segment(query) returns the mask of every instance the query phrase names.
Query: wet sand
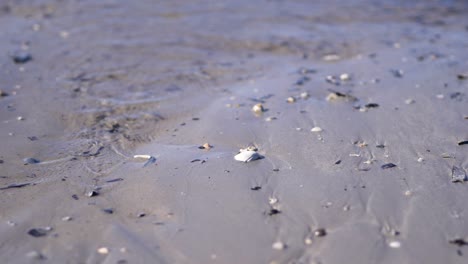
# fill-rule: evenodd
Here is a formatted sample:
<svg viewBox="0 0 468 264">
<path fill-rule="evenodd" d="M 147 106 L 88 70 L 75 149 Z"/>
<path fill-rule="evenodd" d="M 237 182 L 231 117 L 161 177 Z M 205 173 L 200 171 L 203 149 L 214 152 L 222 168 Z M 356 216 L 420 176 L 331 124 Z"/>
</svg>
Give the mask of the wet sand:
<svg viewBox="0 0 468 264">
<path fill-rule="evenodd" d="M 468 4 L 464 1 L 334 1 L 189 1 L 57 1 L 33 0 L 0 2 L 0 91 L 0 255 L 3 263 L 403 263 L 466 263 L 468 259 L 468 178 Z M 245 163 L 233 159 L 240 149 L 254 145 L 263 158 Z M 251 107 L 262 103 L 264 111 L 256 114 Z M 150 155 L 153 159 L 134 158 L 134 155 Z M 208 142 L 212 149 L 199 148 Z"/>
</svg>

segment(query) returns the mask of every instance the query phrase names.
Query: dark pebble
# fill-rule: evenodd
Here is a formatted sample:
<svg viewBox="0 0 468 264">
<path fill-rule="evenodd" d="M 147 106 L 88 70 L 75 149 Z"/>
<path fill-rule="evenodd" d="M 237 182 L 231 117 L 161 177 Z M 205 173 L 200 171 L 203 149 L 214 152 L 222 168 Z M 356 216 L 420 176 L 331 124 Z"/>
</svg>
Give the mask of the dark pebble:
<svg viewBox="0 0 468 264">
<path fill-rule="evenodd" d="M 255 191 L 260 190 L 261 190 L 261 187 L 259 186 L 254 186 L 256 187 L 251 187 L 251 190 Z"/>
<path fill-rule="evenodd" d="M 466 246 L 468 245 L 468 241 L 465 241 L 467 240 L 461 238 L 457 238 L 457 239 L 450 240 L 449 242 L 450 244 L 454 244 L 458 246 Z"/>
<path fill-rule="evenodd" d="M 464 145 L 468 145 L 468 140 L 466 140 L 458 142 L 459 147 L 460 146 Z"/>
<path fill-rule="evenodd" d="M 32 164 L 36 164 L 41 162 L 37 159 L 33 158 L 25 158 L 24 160 L 23 158 L 24 165 Z"/>
<path fill-rule="evenodd" d="M 28 139 L 31 141 L 35 141 L 39 139 L 35 136 L 30 136 L 32 137 L 28 137 Z"/>
<path fill-rule="evenodd" d="M 138 219 L 139 218 L 142 218 L 146 216 L 146 213 L 141 213 L 143 212 L 137 214 Z"/>
<path fill-rule="evenodd" d="M 125 179 L 121 178 L 117 178 L 115 179 L 108 180 L 105 182 L 109 183 L 122 181 Z"/>
<path fill-rule="evenodd" d="M 114 209 L 110 208 L 105 208 L 107 209 L 102 209 L 103 212 L 107 214 L 113 214 L 114 213 Z"/>
<path fill-rule="evenodd" d="M 268 214 L 270 216 L 277 215 L 275 214 L 279 214 L 282 212 L 280 210 L 276 209 L 271 209 Z"/>
<path fill-rule="evenodd" d="M 383 148 L 382 149 L 386 147 L 384 146 L 386 145 L 380 144 L 375 147 L 379 148 Z"/>
<path fill-rule="evenodd" d="M 394 77 L 398 78 L 402 78 L 403 76 L 403 71 L 401 70 L 394 69 L 390 71 L 392 72 L 390 73 L 392 73 Z"/>
<path fill-rule="evenodd" d="M 51 230 L 49 230 L 42 228 L 33 228 L 28 231 L 28 234 L 34 237 L 41 237 L 46 236 L 49 232 Z"/>
<path fill-rule="evenodd" d="M 72 198 L 75 200 L 79 200 L 79 199 L 78 195 L 74 194 L 73 193 Z"/>
<path fill-rule="evenodd" d="M 3 164 L 5 162 L 2 160 L 0 160 L 0 164 Z"/>
<path fill-rule="evenodd" d="M 468 73 L 463 73 L 465 74 L 458 74 L 457 77 L 459 80 L 464 80 L 468 79 Z"/>
<path fill-rule="evenodd" d="M 341 160 L 338 160 L 333 164 L 338 165 L 341 163 Z"/>
<path fill-rule="evenodd" d="M 321 228 L 318 229 L 317 228 L 314 232 L 314 235 L 317 237 L 323 237 L 327 235 L 327 233 L 325 229 Z"/>
<path fill-rule="evenodd" d="M 16 52 L 12 57 L 13 61 L 17 64 L 23 64 L 28 62 L 32 60 L 32 55 L 30 53 L 22 51 L 18 51 L 20 52 Z"/>
<path fill-rule="evenodd" d="M 375 108 L 379 107 L 379 104 L 375 103 L 368 103 L 370 104 L 366 104 L 365 107 L 368 108 Z"/>
<path fill-rule="evenodd" d="M 5 97 L 9 95 L 9 94 L 5 92 L 2 90 L 0 90 L 0 97 Z"/>
<path fill-rule="evenodd" d="M 194 121 L 199 121 L 201 119 L 197 117 L 195 117 L 191 119 Z"/>
<path fill-rule="evenodd" d="M 387 169 L 396 167 L 398 165 L 396 165 L 392 163 L 388 163 L 381 166 L 382 169 Z"/>
<path fill-rule="evenodd" d="M 274 172 L 278 172 L 280 170 L 278 169 L 273 169 Z"/>
</svg>

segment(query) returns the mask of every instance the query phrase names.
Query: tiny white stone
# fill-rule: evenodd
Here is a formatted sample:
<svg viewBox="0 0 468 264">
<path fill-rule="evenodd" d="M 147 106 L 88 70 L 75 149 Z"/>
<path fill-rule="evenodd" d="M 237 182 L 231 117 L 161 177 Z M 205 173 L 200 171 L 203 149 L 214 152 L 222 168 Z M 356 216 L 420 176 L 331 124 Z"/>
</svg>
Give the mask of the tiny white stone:
<svg viewBox="0 0 468 264">
<path fill-rule="evenodd" d="M 305 237 L 304 243 L 307 245 L 311 245 L 313 241 L 312 240 L 311 238 L 307 237 L 306 239 Z"/>
<path fill-rule="evenodd" d="M 419 157 L 417 161 L 419 162 L 423 162 L 424 160 L 424 158 L 420 157 Z"/>
<path fill-rule="evenodd" d="M 66 216 L 62 218 L 62 221 L 71 221 L 72 219 L 72 217 L 68 216 Z"/>
<path fill-rule="evenodd" d="M 104 255 L 109 253 L 109 249 L 105 247 L 102 247 L 100 248 L 96 251 L 100 254 L 103 254 Z"/>
<path fill-rule="evenodd" d="M 339 76 L 342 81 L 345 81 L 350 80 L 351 76 L 347 73 L 344 73 Z"/>
<path fill-rule="evenodd" d="M 26 119 L 25 118 L 21 116 L 18 116 L 17 119 L 18 121 L 22 121 Z"/>
<path fill-rule="evenodd" d="M 60 33 L 60 37 L 64 39 L 68 38 L 69 36 L 69 32 L 67 31 L 61 31 Z"/>
<path fill-rule="evenodd" d="M 33 31 L 39 31 L 41 26 L 38 24 L 34 24 L 32 27 Z"/>
<path fill-rule="evenodd" d="M 302 99 L 306 99 L 309 98 L 309 94 L 306 92 L 302 92 L 300 95 L 300 96 Z"/>
<path fill-rule="evenodd" d="M 394 248 L 399 248 L 401 247 L 401 243 L 398 241 L 392 241 L 388 243 L 389 247 Z"/>
<path fill-rule="evenodd" d="M 293 97 L 288 97 L 287 100 L 288 103 L 293 103 L 297 100 Z"/>
<path fill-rule="evenodd" d="M 281 242 L 278 241 L 278 242 L 273 243 L 272 248 L 276 250 L 281 250 L 285 249 L 285 244 Z"/>
<path fill-rule="evenodd" d="M 322 128 L 315 126 L 317 127 L 313 127 L 311 130 L 311 132 L 322 132 L 323 131 Z"/>
<path fill-rule="evenodd" d="M 406 101 L 405 99 L 405 104 L 409 104 L 407 105 L 415 103 L 415 100 L 413 99 L 407 99 Z"/>
<path fill-rule="evenodd" d="M 437 93 L 436 98 L 440 99 L 444 99 L 444 95 L 442 94 L 438 94 Z"/>
<path fill-rule="evenodd" d="M 278 199 L 274 197 L 270 197 L 269 200 L 269 204 L 272 205 L 276 204 L 278 201 Z"/>
<path fill-rule="evenodd" d="M 340 59 L 340 56 L 336 54 L 329 54 L 324 56 L 321 58 L 325 61 L 335 61 Z"/>
<path fill-rule="evenodd" d="M 296 131 L 302 131 L 302 128 L 298 127 L 297 126 Z"/>
</svg>

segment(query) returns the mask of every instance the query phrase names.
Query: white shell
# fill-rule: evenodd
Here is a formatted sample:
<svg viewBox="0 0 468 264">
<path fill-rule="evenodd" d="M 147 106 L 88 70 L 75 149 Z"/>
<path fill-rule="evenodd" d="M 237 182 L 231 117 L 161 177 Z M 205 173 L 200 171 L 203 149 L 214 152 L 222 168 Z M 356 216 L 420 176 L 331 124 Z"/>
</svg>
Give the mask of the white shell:
<svg viewBox="0 0 468 264">
<path fill-rule="evenodd" d="M 142 159 L 149 159 L 153 156 L 149 155 L 134 155 L 133 158 L 137 159 L 141 158 Z"/>
<path fill-rule="evenodd" d="M 279 242 L 276 242 L 272 244 L 272 248 L 276 250 L 282 250 L 286 248 L 284 247 L 286 247 L 284 243 L 277 241 Z"/>
<path fill-rule="evenodd" d="M 311 132 L 321 132 L 322 130 L 322 128 L 318 127 L 313 127 L 311 130 Z"/>
<path fill-rule="evenodd" d="M 241 149 L 241 152 L 234 157 L 235 160 L 243 162 L 248 162 L 259 159 L 262 157 L 255 151 L 249 150 L 242 151 Z"/>
</svg>

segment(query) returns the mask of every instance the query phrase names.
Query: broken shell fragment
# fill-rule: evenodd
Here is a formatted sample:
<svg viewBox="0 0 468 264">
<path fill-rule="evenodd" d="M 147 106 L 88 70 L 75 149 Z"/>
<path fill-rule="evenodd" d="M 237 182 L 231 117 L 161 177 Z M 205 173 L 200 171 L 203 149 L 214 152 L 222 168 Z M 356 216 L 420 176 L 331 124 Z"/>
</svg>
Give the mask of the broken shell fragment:
<svg viewBox="0 0 468 264">
<path fill-rule="evenodd" d="M 212 148 L 212 146 L 208 143 L 204 143 L 203 145 L 198 147 L 199 149 L 203 149 L 208 150 Z"/>
<path fill-rule="evenodd" d="M 252 108 L 252 111 L 256 113 L 260 113 L 264 112 L 264 108 L 262 104 L 261 103 L 257 103 L 259 104 L 255 104 Z"/>
<path fill-rule="evenodd" d="M 454 166 L 453 165 L 452 172 L 452 182 L 456 183 L 459 182 L 463 182 L 468 180 L 468 178 L 464 170 L 461 168 Z"/>
<path fill-rule="evenodd" d="M 105 247 L 100 247 L 102 248 L 97 249 L 97 251 L 100 255 L 101 254 L 105 255 L 109 253 L 109 249 Z"/>
<path fill-rule="evenodd" d="M 238 161 L 244 162 L 248 162 L 263 158 L 262 157 L 262 156 L 255 151 L 244 149 L 246 150 L 241 150 L 241 152 L 236 155 L 235 155 L 234 159 Z"/>
<path fill-rule="evenodd" d="M 322 128 L 315 126 L 317 127 L 313 127 L 311 130 L 311 132 L 321 132 L 324 130 Z"/>
<path fill-rule="evenodd" d="M 286 246 L 284 243 L 277 241 L 279 242 L 276 242 L 272 244 L 272 248 L 276 250 L 283 250 L 287 247 Z"/>
<path fill-rule="evenodd" d="M 306 92 L 302 92 L 300 95 L 300 96 L 302 99 L 306 99 L 309 98 L 310 95 Z"/>
<path fill-rule="evenodd" d="M 351 78 L 350 74 L 346 73 L 344 73 L 339 76 L 340 78 L 340 80 L 345 81 L 347 81 L 351 79 Z"/>
</svg>

